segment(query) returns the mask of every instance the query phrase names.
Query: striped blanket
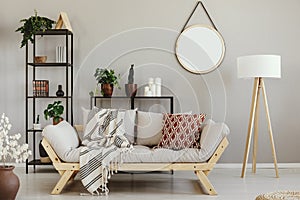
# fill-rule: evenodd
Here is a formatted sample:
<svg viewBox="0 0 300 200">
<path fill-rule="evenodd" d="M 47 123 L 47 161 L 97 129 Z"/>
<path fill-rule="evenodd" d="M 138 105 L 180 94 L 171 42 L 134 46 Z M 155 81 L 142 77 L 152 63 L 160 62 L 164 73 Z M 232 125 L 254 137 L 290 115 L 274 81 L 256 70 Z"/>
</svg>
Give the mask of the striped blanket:
<svg viewBox="0 0 300 200">
<path fill-rule="evenodd" d="M 80 177 L 83 184 L 86 189 L 92 194 L 98 195 L 103 194 L 108 194 L 107 182 L 113 172 L 110 170 L 110 166 L 114 164 L 115 165 L 121 162 L 121 154 L 131 148 L 130 144 L 124 135 L 125 133 L 124 129 L 122 113 L 115 109 L 101 109 L 90 121 L 87 125 L 85 130 L 83 139 L 82 144 L 85 145 L 82 149 L 80 153 Z"/>
</svg>

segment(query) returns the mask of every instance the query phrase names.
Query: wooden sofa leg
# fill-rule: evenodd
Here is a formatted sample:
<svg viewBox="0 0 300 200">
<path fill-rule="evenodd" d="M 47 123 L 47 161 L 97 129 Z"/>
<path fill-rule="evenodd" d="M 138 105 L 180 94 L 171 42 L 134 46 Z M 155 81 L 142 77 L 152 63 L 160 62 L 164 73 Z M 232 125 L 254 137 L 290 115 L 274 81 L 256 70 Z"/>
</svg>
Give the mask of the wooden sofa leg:
<svg viewBox="0 0 300 200">
<path fill-rule="evenodd" d="M 60 194 L 62 190 L 67 183 L 72 177 L 76 171 L 72 170 L 66 170 L 62 175 L 60 179 L 55 186 L 51 193 L 52 194 Z"/>
<path fill-rule="evenodd" d="M 195 171 L 196 174 L 203 186 L 206 190 L 209 195 L 217 195 L 217 193 L 213 186 L 210 182 L 208 178 L 203 171 Z"/>
</svg>

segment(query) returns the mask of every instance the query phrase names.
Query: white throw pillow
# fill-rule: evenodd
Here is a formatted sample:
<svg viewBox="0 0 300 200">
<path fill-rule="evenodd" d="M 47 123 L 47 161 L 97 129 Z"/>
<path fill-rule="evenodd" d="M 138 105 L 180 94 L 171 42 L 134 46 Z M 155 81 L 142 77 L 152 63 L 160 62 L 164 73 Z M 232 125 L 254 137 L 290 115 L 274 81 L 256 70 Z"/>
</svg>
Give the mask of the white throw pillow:
<svg viewBox="0 0 300 200">
<path fill-rule="evenodd" d="M 214 122 L 213 120 L 209 119 L 207 119 L 204 124 L 204 126 L 201 133 L 200 144 L 201 151 L 202 151 L 204 155 L 207 155 L 207 159 L 209 159 L 209 157 L 217 147 L 223 138 L 229 134 L 230 132 L 229 128 L 228 127 L 225 123 L 221 122 Z"/>
<path fill-rule="evenodd" d="M 83 131 L 84 131 L 87 124 L 95 115 L 96 114 L 100 111 L 100 108 L 99 108 L 95 106 L 92 109 L 92 110 L 84 108 L 85 107 L 81 107 L 83 114 L 83 119 L 82 123 L 83 127 Z"/>
<path fill-rule="evenodd" d="M 79 141 L 78 136 L 76 131 L 66 120 L 63 121 L 56 125 L 48 125 L 43 129 L 42 134 L 47 140 L 53 148 L 54 150 L 61 159 L 66 162 L 76 162 L 78 161 L 78 157 L 71 152 L 79 146 Z"/>
<path fill-rule="evenodd" d="M 125 136 L 131 144 L 134 143 L 134 133 L 135 121 L 137 109 L 133 109 L 135 110 L 126 110 L 124 113 L 124 122 Z"/>
<path fill-rule="evenodd" d="M 162 136 L 163 120 L 163 115 L 162 113 L 158 113 L 148 112 L 138 111 L 137 116 L 137 144 L 141 145 L 145 145 L 149 146 L 156 145 L 158 144 Z"/>
</svg>

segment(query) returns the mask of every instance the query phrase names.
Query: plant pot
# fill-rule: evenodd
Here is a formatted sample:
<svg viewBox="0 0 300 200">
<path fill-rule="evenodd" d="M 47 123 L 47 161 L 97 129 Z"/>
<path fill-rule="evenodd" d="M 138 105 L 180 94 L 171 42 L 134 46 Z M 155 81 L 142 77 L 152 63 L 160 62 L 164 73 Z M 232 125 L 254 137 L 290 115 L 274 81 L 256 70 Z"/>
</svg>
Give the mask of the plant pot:
<svg viewBox="0 0 300 200">
<path fill-rule="evenodd" d="M 113 84 L 101 84 L 101 93 L 102 93 L 104 97 L 111 97 L 113 93 L 113 87 L 114 89 Z"/>
<path fill-rule="evenodd" d="M 19 189 L 19 185 L 20 185 L 19 179 L 17 176 L 13 171 L 15 167 L 13 166 L 0 166 L 0 199 L 10 200 L 14 200 L 16 197 L 17 193 Z"/>
<path fill-rule="evenodd" d="M 129 97 L 135 97 L 137 92 L 137 84 L 125 84 L 125 88 L 126 96 Z"/>
<path fill-rule="evenodd" d="M 41 130 L 41 124 L 33 124 L 33 129 L 36 130 Z"/>
<path fill-rule="evenodd" d="M 57 118 L 53 117 L 53 125 L 56 125 L 62 121 L 63 121 L 63 118 L 61 117 Z"/>
</svg>

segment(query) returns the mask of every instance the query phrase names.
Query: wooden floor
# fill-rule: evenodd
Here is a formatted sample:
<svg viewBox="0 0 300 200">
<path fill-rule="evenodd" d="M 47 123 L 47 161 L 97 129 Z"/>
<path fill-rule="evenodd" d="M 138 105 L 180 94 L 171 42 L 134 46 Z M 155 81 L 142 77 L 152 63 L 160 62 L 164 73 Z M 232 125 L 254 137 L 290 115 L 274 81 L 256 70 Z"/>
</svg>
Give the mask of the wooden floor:
<svg viewBox="0 0 300 200">
<path fill-rule="evenodd" d="M 300 169 L 279 169 L 280 178 L 275 178 L 274 169 L 257 169 L 256 175 L 251 174 L 250 169 L 247 171 L 245 179 L 240 178 L 241 169 L 223 169 L 217 168 L 208 176 L 218 193 L 218 196 L 211 196 L 205 195 L 199 186 L 199 182 L 194 174 L 190 172 L 176 172 L 172 175 L 167 173 L 161 174 L 115 174 L 109 182 L 110 193 L 107 197 L 90 196 L 84 189 L 79 180 L 76 180 L 67 186 L 61 195 L 50 195 L 51 190 L 58 180 L 59 176 L 53 169 L 48 167 L 38 168 L 36 173 L 31 172 L 25 175 L 25 168 L 19 167 L 14 172 L 19 176 L 21 184 L 17 199 L 26 199 L 30 200 L 37 199 L 57 199 L 61 200 L 92 199 L 120 199 L 124 200 L 133 199 L 149 200 L 160 199 L 185 199 L 232 200 L 253 200 L 260 194 L 274 191 L 285 190 L 295 190 L 300 191 Z"/>
</svg>

